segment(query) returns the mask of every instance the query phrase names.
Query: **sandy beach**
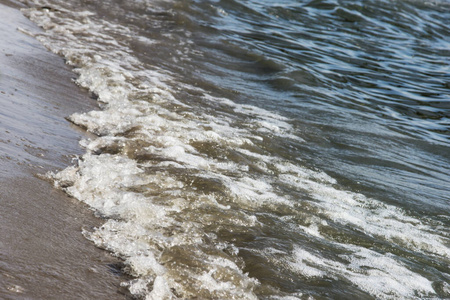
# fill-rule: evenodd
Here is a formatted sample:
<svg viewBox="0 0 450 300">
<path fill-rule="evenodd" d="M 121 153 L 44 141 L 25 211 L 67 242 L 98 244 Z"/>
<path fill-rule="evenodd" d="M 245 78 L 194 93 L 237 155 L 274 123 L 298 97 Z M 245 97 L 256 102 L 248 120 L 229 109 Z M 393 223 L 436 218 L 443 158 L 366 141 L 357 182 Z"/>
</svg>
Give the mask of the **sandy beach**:
<svg viewBox="0 0 450 300">
<path fill-rule="evenodd" d="M 75 76 L 60 57 L 48 51 L 38 41 L 22 32 L 39 30 L 20 13 L 21 4 L 11 1 L 0 1 L 0 8 L 0 219 L 0 299 L 127 299 L 126 289 L 120 287 L 120 283 L 126 279 L 120 271 L 120 261 L 105 251 L 98 249 L 81 235 L 81 229 L 97 226 L 101 223 L 86 206 L 68 196 L 37 176 L 53 170 L 59 170 L 69 165 L 74 155 L 84 153 L 77 144 L 80 139 L 88 136 L 82 131 L 64 119 L 72 113 L 94 109 L 96 104 L 89 94 L 76 86 L 71 79 Z"/>
</svg>

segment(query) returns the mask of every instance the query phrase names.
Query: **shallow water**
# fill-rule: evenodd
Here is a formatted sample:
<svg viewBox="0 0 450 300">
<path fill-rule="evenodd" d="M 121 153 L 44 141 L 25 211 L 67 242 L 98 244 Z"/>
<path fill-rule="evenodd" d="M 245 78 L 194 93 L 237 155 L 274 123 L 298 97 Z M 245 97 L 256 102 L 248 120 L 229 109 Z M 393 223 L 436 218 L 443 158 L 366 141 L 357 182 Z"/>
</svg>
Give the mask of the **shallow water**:
<svg viewBox="0 0 450 300">
<path fill-rule="evenodd" d="M 84 233 L 91 241 L 123 258 L 129 273 L 137 278 L 127 283 L 131 293 L 151 299 L 174 298 L 267 299 L 316 298 L 401 299 L 450 297 L 449 240 L 450 109 L 449 88 L 450 4 L 445 1 L 282 1 L 275 4 L 270 1 L 69 1 L 26 1 L 31 8 L 22 11 L 46 32 L 29 32 L 52 51 L 63 56 L 77 74 L 76 83 L 87 90 L 99 101 L 102 110 L 70 115 L 69 120 L 99 137 L 81 141 L 87 152 L 75 165 L 49 177 L 70 195 L 92 206 L 105 221 L 103 227 Z"/>
</svg>

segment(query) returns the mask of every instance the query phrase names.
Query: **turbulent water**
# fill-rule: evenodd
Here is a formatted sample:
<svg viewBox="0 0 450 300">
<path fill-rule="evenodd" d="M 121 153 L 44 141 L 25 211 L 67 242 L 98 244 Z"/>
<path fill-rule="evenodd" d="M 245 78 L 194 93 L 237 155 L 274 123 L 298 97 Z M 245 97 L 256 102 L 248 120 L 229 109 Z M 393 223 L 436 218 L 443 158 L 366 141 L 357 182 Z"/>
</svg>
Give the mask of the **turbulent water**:
<svg viewBox="0 0 450 300">
<path fill-rule="evenodd" d="M 56 186 L 91 206 L 105 222 L 101 228 L 86 228 L 83 233 L 95 244 L 124 259 L 126 271 L 136 279 L 124 283 L 135 296 L 147 299 L 437 299 L 450 298 L 450 5 L 449 1 L 240 0 L 104 0 L 26 0 L 24 14 L 44 29 L 39 32 L 28 32 L 74 67 L 75 82 L 99 102 L 99 110 L 71 115 L 67 119 L 94 134 L 92 139 L 80 141 L 87 153 L 63 171 L 49 174 Z"/>
</svg>

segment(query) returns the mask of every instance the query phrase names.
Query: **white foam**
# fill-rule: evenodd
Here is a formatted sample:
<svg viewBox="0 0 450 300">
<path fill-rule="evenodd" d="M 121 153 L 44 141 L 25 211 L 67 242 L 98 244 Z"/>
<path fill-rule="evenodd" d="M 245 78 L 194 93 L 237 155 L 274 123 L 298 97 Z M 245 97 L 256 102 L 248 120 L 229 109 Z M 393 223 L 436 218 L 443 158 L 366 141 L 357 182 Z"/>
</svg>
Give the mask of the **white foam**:
<svg viewBox="0 0 450 300">
<path fill-rule="evenodd" d="M 153 284 L 153 288 L 151 292 L 144 298 L 147 300 L 153 300 L 168 299 L 172 299 L 175 297 L 174 296 L 171 291 L 169 285 L 165 279 L 161 276 L 157 276 L 154 281 Z"/>
<path fill-rule="evenodd" d="M 361 194 L 340 190 L 330 185 L 334 180 L 319 173 L 315 175 L 311 172 L 305 172 L 301 169 L 296 175 L 290 174 L 284 174 L 280 175 L 280 179 L 285 183 L 293 187 L 297 187 L 308 192 L 317 202 L 311 202 L 312 205 L 320 209 L 320 212 L 327 216 L 332 220 L 339 223 L 353 226 L 372 236 L 380 237 L 390 242 L 415 251 L 419 251 L 428 254 L 432 253 L 441 256 L 450 258 L 450 250 L 447 246 L 449 239 L 432 227 L 423 223 L 423 221 L 406 215 L 404 211 L 394 206 L 385 204 L 377 200 L 368 198 Z M 316 179 L 311 181 L 308 177 Z"/>
<path fill-rule="evenodd" d="M 98 246 L 109 250 L 124 258 L 130 269 L 131 274 L 143 279 L 130 284 L 130 292 L 143 293 L 150 297 L 161 295 L 162 291 L 167 291 L 166 284 L 160 286 L 161 289 L 151 291 L 143 288 L 144 282 L 148 284 L 154 282 L 156 276 L 167 276 L 167 268 L 158 262 L 157 256 L 161 255 L 160 249 L 169 248 L 179 245 L 202 244 L 204 232 L 202 228 L 195 225 L 194 220 L 185 219 L 181 225 L 171 214 L 185 211 L 188 206 L 184 199 L 179 199 L 178 204 L 173 200 L 173 205 L 163 206 L 152 203 L 152 199 L 128 190 L 128 188 L 145 185 L 157 185 L 162 190 L 181 189 L 184 184 L 172 178 L 159 174 L 146 175 L 137 165 L 135 161 L 122 157 L 107 154 L 97 155 L 86 154 L 80 159 L 78 168 L 69 168 L 53 176 L 56 184 L 64 185 L 66 192 L 80 200 L 87 203 L 107 217 L 114 218 L 109 220 L 99 229 L 91 233 L 85 232 L 86 236 Z M 226 293 L 237 293 L 248 299 L 252 298 L 251 287 L 256 283 L 251 280 L 229 259 L 211 257 L 207 263 L 209 271 L 200 275 L 194 273 L 190 275 L 198 280 L 198 289 L 207 289 L 212 293 L 226 297 Z M 226 272 L 232 272 L 247 287 L 241 288 L 237 282 L 232 283 L 215 279 L 214 285 L 210 276 L 219 270 Z M 176 235 L 167 236 L 161 233 L 174 226 L 181 226 L 185 228 Z M 254 225 L 255 218 L 249 217 L 248 221 L 237 219 L 243 226 Z M 174 287 L 174 283 L 168 278 L 169 286 Z M 203 205 L 206 199 L 199 199 Z M 209 201 L 213 206 L 217 201 Z"/>
<path fill-rule="evenodd" d="M 348 255 L 341 255 L 341 258 L 346 258 L 348 262 L 344 263 L 322 257 L 319 255 L 315 255 L 297 246 L 293 252 L 294 263 L 291 265 L 295 270 L 304 276 L 309 277 L 317 277 L 332 276 L 339 280 L 348 280 L 362 290 L 380 299 L 413 299 L 420 295 L 419 297 L 433 295 L 435 292 L 429 280 L 409 270 L 395 259 L 393 255 L 386 255 L 380 254 L 365 248 L 345 245 L 339 245 L 353 251 Z"/>
</svg>

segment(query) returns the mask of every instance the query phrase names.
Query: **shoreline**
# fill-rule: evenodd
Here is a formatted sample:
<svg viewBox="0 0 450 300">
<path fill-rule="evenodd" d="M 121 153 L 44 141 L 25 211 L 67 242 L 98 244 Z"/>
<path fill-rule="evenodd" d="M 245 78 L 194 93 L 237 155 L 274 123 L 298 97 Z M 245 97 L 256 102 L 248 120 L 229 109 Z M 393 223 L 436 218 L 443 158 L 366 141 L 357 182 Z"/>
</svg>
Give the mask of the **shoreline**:
<svg viewBox="0 0 450 300">
<path fill-rule="evenodd" d="M 88 137 L 86 133 L 64 119 L 72 113 L 95 109 L 97 104 L 87 93 L 70 81 L 75 75 L 59 56 L 50 52 L 36 40 L 18 31 L 17 28 L 37 30 L 37 26 L 23 16 L 19 9 L 24 6 L 11 0 L 0 0 L 0 7 L 0 99 L 2 106 L 0 115 L 0 228 L 0 299 L 126 299 L 130 297 L 129 292 L 119 284 L 130 279 L 121 272 L 121 261 L 107 252 L 97 248 L 81 234 L 81 229 L 99 226 L 102 222 L 82 203 L 53 188 L 51 184 L 41 179 L 36 175 L 64 168 L 71 164 L 71 158 L 84 152 L 78 145 L 79 140 Z"/>
</svg>

